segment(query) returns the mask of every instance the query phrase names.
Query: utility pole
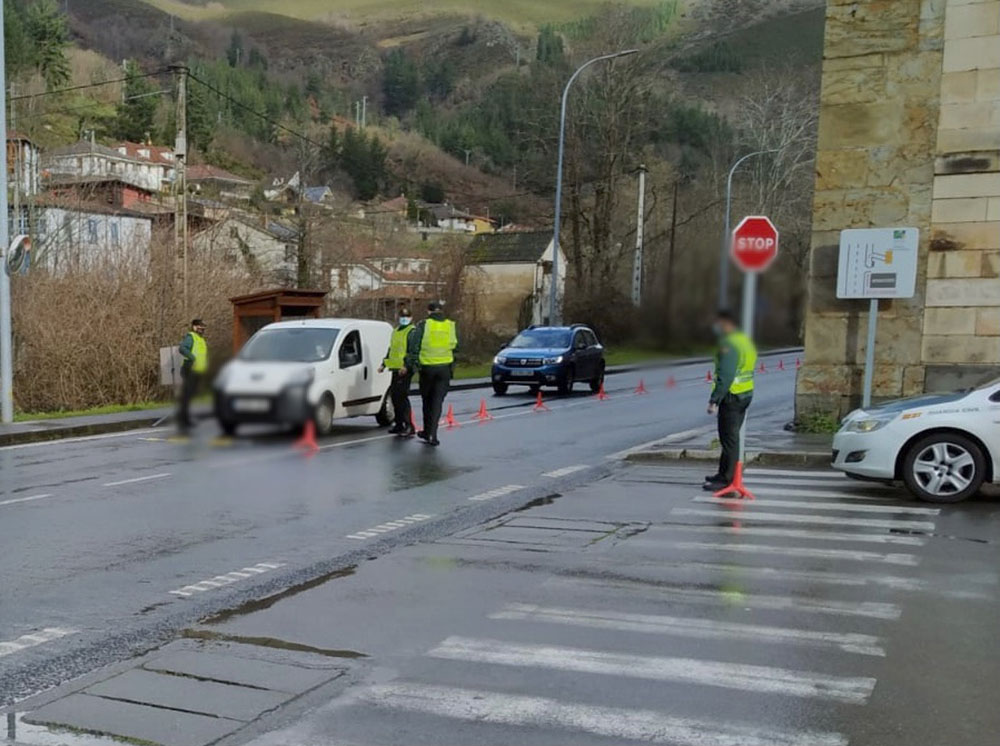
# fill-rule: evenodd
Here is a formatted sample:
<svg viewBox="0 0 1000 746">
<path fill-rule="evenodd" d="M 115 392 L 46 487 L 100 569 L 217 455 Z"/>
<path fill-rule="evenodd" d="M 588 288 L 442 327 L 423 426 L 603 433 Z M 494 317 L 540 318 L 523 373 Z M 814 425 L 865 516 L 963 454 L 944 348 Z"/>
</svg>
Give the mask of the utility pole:
<svg viewBox="0 0 1000 746">
<path fill-rule="evenodd" d="M 368 96 L 364 95 L 362 99 L 361 118 L 361 127 L 362 129 L 366 128 L 366 120 L 367 104 L 367 100 Z"/>
<path fill-rule="evenodd" d="M 10 279 L 7 270 L 7 252 L 9 247 L 7 189 L 7 151 L 6 146 L 0 150 L 0 231 L 0 422 L 7 424 L 13 422 L 12 367 L 12 337 Z M 0 63 L 0 131 L 6 132 L 6 101 L 2 99 L 6 94 L 6 83 L 5 66 Z M 5 60 L 3 5 L 0 1 L 0 61 Z"/>
<path fill-rule="evenodd" d="M 643 245 L 645 216 L 644 211 L 646 166 L 641 164 L 638 171 L 638 204 L 636 238 L 636 244 L 634 258 L 632 297 L 633 305 L 637 308 L 641 305 L 643 269 Z"/>
<path fill-rule="evenodd" d="M 175 113 L 176 121 L 175 162 L 175 257 L 180 260 L 183 290 L 182 301 L 183 315 L 186 320 L 189 315 L 189 264 L 186 178 L 187 138 L 187 83 L 188 69 L 184 64 L 171 67 L 177 76 L 177 92 Z"/>
<path fill-rule="evenodd" d="M 355 117 L 355 121 L 356 127 L 360 129 L 361 125 L 360 105 L 360 101 L 354 101 Z"/>
<path fill-rule="evenodd" d="M 669 246 L 669 251 L 667 259 L 666 280 L 666 328 L 668 335 L 671 330 L 673 315 L 672 317 L 673 287 L 673 271 L 676 247 L 677 209 L 678 203 L 679 179 L 675 179 L 673 187 L 673 196 Z"/>
<path fill-rule="evenodd" d="M 15 141 L 13 176 L 13 222 L 14 228 L 13 232 L 15 236 L 22 233 L 21 227 L 20 192 L 22 171 L 21 162 L 22 147 L 20 141 Z M 10 82 L 10 111 L 9 126 L 16 136 L 17 128 L 16 105 L 16 83 Z"/>
</svg>

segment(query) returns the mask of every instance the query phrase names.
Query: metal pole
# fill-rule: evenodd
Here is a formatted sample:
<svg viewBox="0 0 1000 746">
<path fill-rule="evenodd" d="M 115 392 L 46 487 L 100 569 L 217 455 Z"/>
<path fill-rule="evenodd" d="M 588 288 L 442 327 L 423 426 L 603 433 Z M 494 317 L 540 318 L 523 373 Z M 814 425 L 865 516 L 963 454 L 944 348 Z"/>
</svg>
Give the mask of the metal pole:
<svg viewBox="0 0 1000 746">
<path fill-rule="evenodd" d="M 565 146 L 565 130 L 568 94 L 573 83 L 577 78 L 587 67 L 600 61 L 626 56 L 637 53 L 638 49 L 632 49 L 596 57 L 582 64 L 573 74 L 568 81 L 562 94 L 559 137 L 554 218 L 552 273 L 550 288 L 549 313 L 549 325 L 558 324 L 557 307 L 560 237 L 563 166 Z"/>
<path fill-rule="evenodd" d="M 874 354 L 879 304 L 878 299 L 871 299 L 868 323 L 863 390 L 862 408 L 868 408 L 871 404 L 874 367 Z"/>
<path fill-rule="evenodd" d="M 182 286 L 182 306 L 185 319 L 189 318 L 189 273 L 188 224 L 186 190 L 187 122 L 187 82 L 188 68 L 182 65 L 173 67 L 178 76 L 178 83 L 176 107 L 175 174 L 175 241 L 181 262 Z"/>
<path fill-rule="evenodd" d="M 644 164 L 639 166 L 639 180 L 638 207 L 633 282 L 632 297 L 634 306 L 638 308 L 641 304 L 643 268 L 644 210 L 645 182 L 646 168 Z"/>
<path fill-rule="evenodd" d="M 6 146 L 0 150 L 0 220 L 0 422 L 7 424 L 13 422 L 12 367 L 12 333 L 10 280 L 7 270 L 7 252 L 9 247 L 7 181 L 7 151 Z M 6 114 L 6 79 L 4 66 L 2 62 L 5 58 L 4 39 L 3 2 L 0 0 L 0 130 L 6 134 L 7 129 Z"/>
<path fill-rule="evenodd" d="M 752 157 L 768 153 L 779 152 L 780 149 L 767 149 L 753 152 L 743 156 L 735 162 L 729 171 L 727 181 L 724 223 L 720 256 L 719 274 L 718 303 L 717 307 L 721 310 L 728 306 L 729 265 L 729 253 L 732 239 L 731 234 L 731 203 L 732 183 L 735 172 L 742 163 Z"/>
<path fill-rule="evenodd" d="M 757 272 L 746 272 L 744 276 L 742 312 L 742 325 L 744 333 L 753 338 L 753 334 L 757 278 Z M 746 431 L 748 415 L 745 415 L 740 429 L 739 440 L 739 462 L 743 463 L 745 459 L 745 449 Z"/>
</svg>

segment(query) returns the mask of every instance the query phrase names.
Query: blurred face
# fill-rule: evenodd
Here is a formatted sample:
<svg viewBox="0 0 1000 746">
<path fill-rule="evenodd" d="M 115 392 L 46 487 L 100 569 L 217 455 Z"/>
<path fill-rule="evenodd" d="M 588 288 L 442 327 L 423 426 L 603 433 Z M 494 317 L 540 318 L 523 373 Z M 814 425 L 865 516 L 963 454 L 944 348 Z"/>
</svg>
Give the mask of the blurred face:
<svg viewBox="0 0 1000 746">
<path fill-rule="evenodd" d="M 721 337 L 730 333 L 735 329 L 734 325 L 729 319 L 716 319 L 712 326 L 713 333 L 718 337 Z"/>
<path fill-rule="evenodd" d="M 196 325 L 193 330 L 200 335 L 204 335 L 206 331 L 206 326 L 203 324 L 199 325 Z"/>
<path fill-rule="evenodd" d="M 400 326 L 405 326 L 411 323 L 412 319 L 412 315 L 409 309 L 405 308 L 401 308 L 399 311 L 398 318 Z"/>
</svg>

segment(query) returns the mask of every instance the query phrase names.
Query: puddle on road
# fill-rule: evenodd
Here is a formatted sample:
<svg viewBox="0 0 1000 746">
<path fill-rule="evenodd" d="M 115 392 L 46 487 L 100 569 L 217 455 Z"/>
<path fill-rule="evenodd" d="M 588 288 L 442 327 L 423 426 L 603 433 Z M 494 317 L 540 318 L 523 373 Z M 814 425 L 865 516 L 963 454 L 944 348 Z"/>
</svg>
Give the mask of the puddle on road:
<svg viewBox="0 0 1000 746">
<path fill-rule="evenodd" d="M 229 642 L 289 651 L 311 653 L 333 658 L 356 659 L 369 658 L 367 654 L 353 650 L 320 648 L 304 644 L 287 641 L 276 638 L 237 635 L 221 633 L 209 630 L 191 629 L 186 629 L 181 632 L 183 637 L 190 639 L 221 642 Z"/>
<path fill-rule="evenodd" d="M 399 491 L 423 486 L 452 478 L 459 475 L 475 471 L 477 467 L 459 467 L 443 463 L 437 459 L 420 458 L 408 462 L 401 467 L 392 471 L 389 478 L 389 491 Z"/>
<path fill-rule="evenodd" d="M 537 498 L 516 509 L 514 512 L 523 512 L 534 508 L 552 504 L 563 495 L 561 493 L 553 493 L 543 497 Z"/>
<path fill-rule="evenodd" d="M 330 572 L 308 581 L 291 587 L 276 594 L 260 599 L 252 600 L 233 608 L 219 612 L 201 620 L 202 624 L 211 625 L 223 623 L 235 617 L 244 615 L 268 609 L 278 602 L 296 595 L 302 592 L 313 589 L 329 581 L 352 576 L 357 570 L 356 564 L 351 566 Z"/>
<path fill-rule="evenodd" d="M 130 739 L 116 738 L 103 734 L 91 733 L 60 727 L 29 723 L 22 719 L 29 713 L 8 713 L 6 717 L 6 730 L 5 739 L 0 744 L 31 744 L 31 746 L 114 746 L 133 745 L 137 742 Z"/>
</svg>

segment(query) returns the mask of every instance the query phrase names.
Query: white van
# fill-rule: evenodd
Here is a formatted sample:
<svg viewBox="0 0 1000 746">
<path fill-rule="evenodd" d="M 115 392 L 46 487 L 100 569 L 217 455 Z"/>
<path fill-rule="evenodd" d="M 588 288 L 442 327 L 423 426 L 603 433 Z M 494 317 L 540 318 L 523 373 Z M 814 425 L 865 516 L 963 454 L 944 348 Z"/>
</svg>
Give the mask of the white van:
<svg viewBox="0 0 1000 746">
<path fill-rule="evenodd" d="M 374 415 L 380 427 L 390 424 L 394 415 L 389 395 L 391 372 L 378 372 L 390 343 L 392 325 L 380 321 L 345 319 L 306 319 L 268 324 L 252 336 L 236 357 L 223 367 L 214 382 L 215 412 L 224 433 L 233 434 L 240 423 L 271 423 L 301 425 L 312 419 L 319 435 L 328 434 L 335 419 Z"/>
</svg>

